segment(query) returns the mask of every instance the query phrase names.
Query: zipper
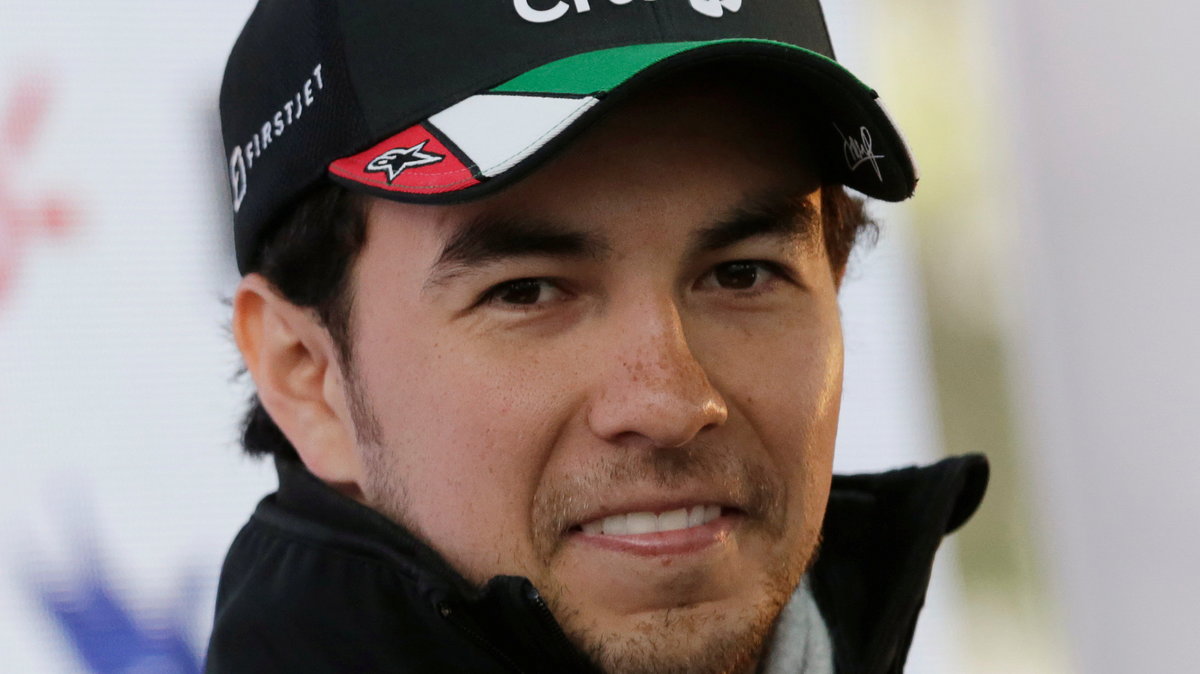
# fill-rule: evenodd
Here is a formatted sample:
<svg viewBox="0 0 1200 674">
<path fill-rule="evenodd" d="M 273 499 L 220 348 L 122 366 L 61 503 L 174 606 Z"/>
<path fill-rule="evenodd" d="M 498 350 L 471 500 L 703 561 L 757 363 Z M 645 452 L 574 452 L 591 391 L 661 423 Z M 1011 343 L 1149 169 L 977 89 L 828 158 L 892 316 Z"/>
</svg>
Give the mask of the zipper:
<svg viewBox="0 0 1200 674">
<path fill-rule="evenodd" d="M 570 656 L 569 659 L 580 663 L 581 671 L 595 671 L 590 662 L 584 667 L 579 651 L 569 639 L 537 589 L 531 583 L 526 594 L 528 599 L 532 603 L 540 621 L 554 636 L 558 642 L 562 653 Z"/>
<path fill-rule="evenodd" d="M 438 602 L 437 608 L 441 616 L 474 641 L 479 646 L 494 656 L 512 671 L 522 674 L 526 674 L 524 670 L 514 662 L 510 656 L 466 622 L 458 619 L 454 610 L 449 602 Z"/>
<path fill-rule="evenodd" d="M 561 626 L 536 588 L 531 587 L 528 595 L 536 610 L 541 620 L 557 638 L 559 643 L 572 649 L 573 651 L 574 647 L 570 642 Z"/>
</svg>

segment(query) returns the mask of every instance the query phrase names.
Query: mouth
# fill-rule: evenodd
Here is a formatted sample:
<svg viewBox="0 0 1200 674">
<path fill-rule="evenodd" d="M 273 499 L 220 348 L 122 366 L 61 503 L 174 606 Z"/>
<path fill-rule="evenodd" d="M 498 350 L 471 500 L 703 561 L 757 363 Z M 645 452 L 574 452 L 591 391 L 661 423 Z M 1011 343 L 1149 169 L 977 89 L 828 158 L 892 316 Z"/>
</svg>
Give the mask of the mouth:
<svg viewBox="0 0 1200 674">
<path fill-rule="evenodd" d="M 633 512 L 611 515 L 586 522 L 574 528 L 588 535 L 639 535 L 684 530 L 706 524 L 721 517 L 722 507 L 714 504 L 702 504 L 658 513 L 650 511 Z"/>
<path fill-rule="evenodd" d="M 580 543 L 615 551 L 647 556 L 660 556 L 697 552 L 725 540 L 742 518 L 741 510 L 716 504 L 697 504 L 666 510 L 651 510 L 617 513 L 595 518 L 575 526 L 568 531 L 569 536 Z"/>
</svg>

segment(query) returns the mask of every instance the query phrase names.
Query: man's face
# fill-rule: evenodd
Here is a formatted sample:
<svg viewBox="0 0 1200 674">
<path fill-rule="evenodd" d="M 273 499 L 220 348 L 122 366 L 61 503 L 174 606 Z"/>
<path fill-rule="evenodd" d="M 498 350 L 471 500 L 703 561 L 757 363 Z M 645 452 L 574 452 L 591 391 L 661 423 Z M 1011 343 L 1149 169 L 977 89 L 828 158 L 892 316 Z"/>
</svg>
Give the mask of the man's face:
<svg viewBox="0 0 1200 674">
<path fill-rule="evenodd" d="M 775 617 L 814 554 L 828 492 L 843 369 L 836 277 L 824 252 L 820 230 L 819 185 L 786 112 L 771 110 L 730 86 L 692 83 L 637 99 L 605 119 L 550 164 L 499 195 L 465 205 L 438 208 L 373 200 L 369 209 L 368 241 L 354 269 L 352 386 L 365 502 L 415 531 L 473 583 L 501 574 L 526 576 L 539 588 L 569 635 L 609 670 L 651 669 L 664 664 L 692 672 L 751 666 Z"/>
</svg>

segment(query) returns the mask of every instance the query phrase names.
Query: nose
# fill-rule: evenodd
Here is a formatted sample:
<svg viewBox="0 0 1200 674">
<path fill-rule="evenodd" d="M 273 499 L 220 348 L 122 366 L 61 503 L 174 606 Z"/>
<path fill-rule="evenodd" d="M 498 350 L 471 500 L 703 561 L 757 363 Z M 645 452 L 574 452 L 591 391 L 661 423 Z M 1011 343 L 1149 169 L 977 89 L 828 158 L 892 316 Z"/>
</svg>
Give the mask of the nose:
<svg viewBox="0 0 1200 674">
<path fill-rule="evenodd" d="M 621 319 L 613 321 L 598 372 L 599 385 L 592 398 L 588 413 L 588 422 L 595 436 L 616 443 L 647 442 L 655 447 L 679 447 L 689 442 L 705 429 L 723 424 L 728 415 L 726 403 L 714 386 L 690 347 L 675 302 L 663 301 L 656 307 L 643 306 L 623 313 Z"/>
</svg>

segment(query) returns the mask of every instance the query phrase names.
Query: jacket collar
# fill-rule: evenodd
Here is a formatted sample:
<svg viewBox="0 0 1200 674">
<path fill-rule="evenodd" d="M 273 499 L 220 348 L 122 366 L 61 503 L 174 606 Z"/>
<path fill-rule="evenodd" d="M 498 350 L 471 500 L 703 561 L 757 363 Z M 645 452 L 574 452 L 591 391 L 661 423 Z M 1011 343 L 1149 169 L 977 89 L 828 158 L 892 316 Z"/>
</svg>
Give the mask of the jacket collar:
<svg viewBox="0 0 1200 674">
<path fill-rule="evenodd" d="M 902 671 L 928 585 L 933 559 L 943 537 L 965 523 L 978 508 L 986 489 L 989 472 L 987 460 L 980 454 L 946 459 L 928 467 L 903 469 L 877 474 L 834 477 L 823 530 L 823 543 L 811 573 L 814 595 L 829 628 L 838 671 L 847 674 L 888 674 Z"/>
<path fill-rule="evenodd" d="M 928 467 L 915 467 L 877 474 L 834 476 L 819 555 L 810 572 L 813 594 L 828 627 L 838 672 L 845 674 L 889 674 L 902 671 L 927 588 L 934 555 L 944 535 L 958 528 L 974 513 L 982 499 L 988 479 L 988 464 L 981 454 L 947 459 Z M 486 621 L 485 629 L 503 629 L 496 617 L 522 618 L 521 624 L 541 624 L 543 634 L 507 634 L 505 638 L 537 641 L 527 645 L 579 666 L 579 654 L 571 652 L 549 614 L 537 616 L 540 599 L 529 580 L 499 576 L 480 589 L 469 584 L 426 544 L 383 515 L 335 492 L 295 461 L 276 460 L 281 487 L 258 508 L 255 517 L 309 541 L 388 560 L 416 583 L 420 596 L 434 607 L 456 602 L 467 609 L 463 619 Z"/>
<path fill-rule="evenodd" d="M 387 562 L 410 579 L 423 610 L 442 617 L 464 632 L 485 636 L 486 646 L 495 650 L 495 656 L 514 670 L 533 672 L 550 671 L 591 672 L 591 665 L 567 639 L 535 587 L 525 577 L 497 576 L 480 588 L 466 580 L 423 540 L 378 512 L 336 492 L 312 474 L 298 460 L 276 459 L 280 487 L 276 493 L 263 499 L 253 517 L 283 531 L 320 546 Z"/>
</svg>

